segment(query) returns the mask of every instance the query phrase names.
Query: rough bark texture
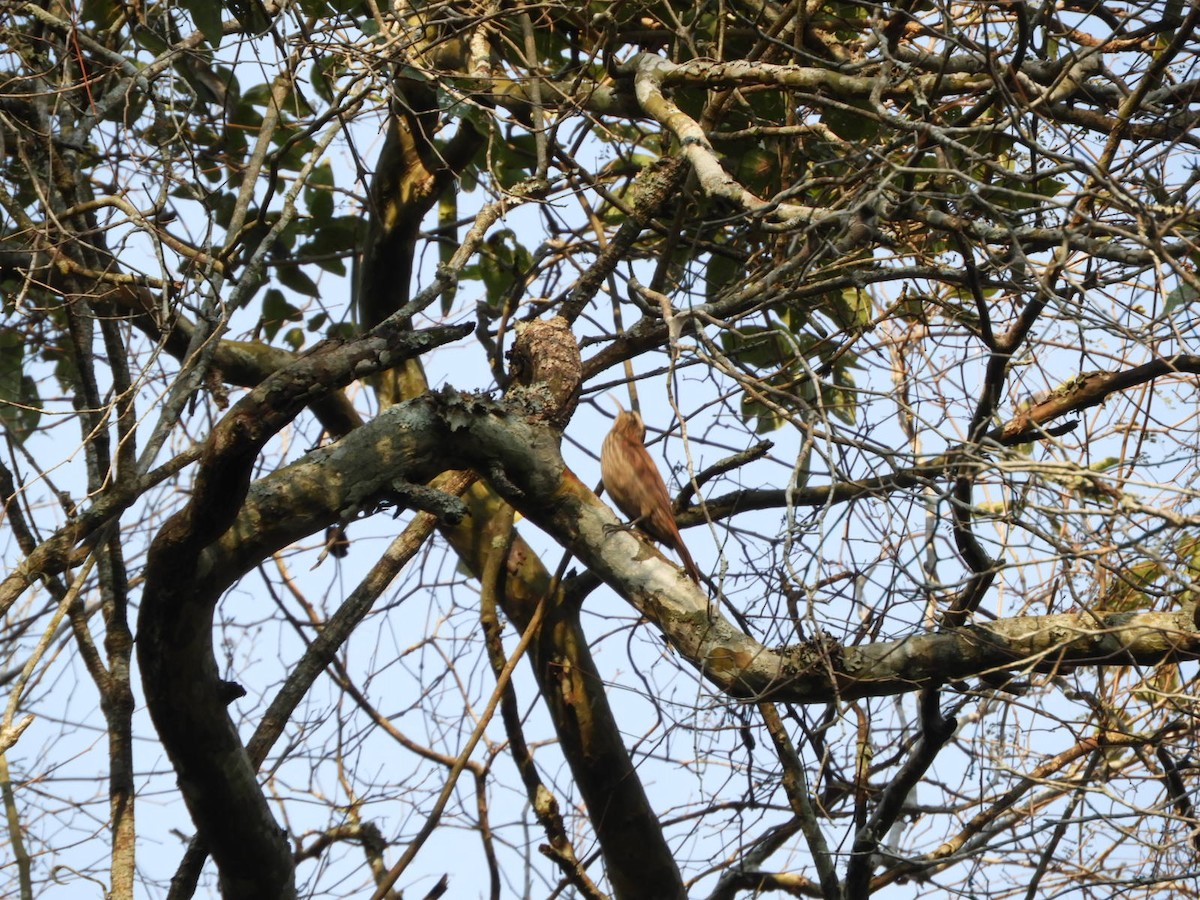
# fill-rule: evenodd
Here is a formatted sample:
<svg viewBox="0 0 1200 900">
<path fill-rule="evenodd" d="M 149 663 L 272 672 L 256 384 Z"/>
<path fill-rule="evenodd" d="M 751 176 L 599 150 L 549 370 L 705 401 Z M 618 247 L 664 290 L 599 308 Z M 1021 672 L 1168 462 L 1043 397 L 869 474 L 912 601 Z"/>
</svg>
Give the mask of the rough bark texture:
<svg viewBox="0 0 1200 900">
<path fill-rule="evenodd" d="M 212 613 L 220 594 L 242 572 L 210 561 L 204 551 L 237 520 L 248 492 L 252 468 L 262 445 L 312 400 L 359 377 L 462 335 L 462 327 L 407 333 L 383 327 L 350 344 L 327 344 L 263 383 L 234 406 L 212 432 L 196 477 L 192 501 L 165 524 L 149 549 L 138 627 L 138 655 L 149 712 L 179 779 L 179 786 L 199 832 L 217 862 L 223 894 L 228 898 L 292 897 L 295 891 L 291 849 L 268 807 L 254 770 L 226 709 L 227 696 L 212 649 Z"/>
</svg>

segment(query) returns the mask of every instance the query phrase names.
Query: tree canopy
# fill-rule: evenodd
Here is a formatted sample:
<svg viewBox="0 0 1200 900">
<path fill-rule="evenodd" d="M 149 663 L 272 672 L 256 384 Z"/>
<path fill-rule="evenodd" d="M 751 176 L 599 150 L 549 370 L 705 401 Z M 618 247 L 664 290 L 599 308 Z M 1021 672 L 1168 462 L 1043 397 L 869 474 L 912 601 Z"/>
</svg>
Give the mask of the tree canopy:
<svg viewBox="0 0 1200 900">
<path fill-rule="evenodd" d="M 114 898 L 475 896 L 669 898 L 930 896 L 1179 896 L 1197 891 L 1200 823 L 1194 811 L 1200 531 L 1197 303 L 1200 299 L 1200 5 L 1180 2 L 922 3 L 624 0 L 596 4 L 286 0 L 9 0 L 0 4 L 0 480 L 5 711 L 0 727 L 3 893 L 23 898 L 86 883 Z M 619 400 L 640 412 L 702 584 L 614 514 L 598 485 L 600 443 Z"/>
</svg>

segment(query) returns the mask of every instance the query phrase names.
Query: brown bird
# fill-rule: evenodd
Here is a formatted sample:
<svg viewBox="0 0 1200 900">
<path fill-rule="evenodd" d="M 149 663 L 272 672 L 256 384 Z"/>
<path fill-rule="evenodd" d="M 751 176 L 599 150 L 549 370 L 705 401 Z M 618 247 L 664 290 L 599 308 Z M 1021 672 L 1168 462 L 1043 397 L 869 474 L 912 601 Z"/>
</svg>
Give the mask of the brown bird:
<svg viewBox="0 0 1200 900">
<path fill-rule="evenodd" d="M 610 431 L 603 441 L 601 452 L 601 474 L 606 491 L 623 514 L 631 519 L 632 523 L 654 540 L 672 549 L 679 555 L 690 578 L 699 585 L 700 574 L 682 539 L 674 518 L 667 489 L 657 467 L 644 446 L 645 426 L 638 412 L 627 412 L 617 403 L 619 412 Z"/>
</svg>

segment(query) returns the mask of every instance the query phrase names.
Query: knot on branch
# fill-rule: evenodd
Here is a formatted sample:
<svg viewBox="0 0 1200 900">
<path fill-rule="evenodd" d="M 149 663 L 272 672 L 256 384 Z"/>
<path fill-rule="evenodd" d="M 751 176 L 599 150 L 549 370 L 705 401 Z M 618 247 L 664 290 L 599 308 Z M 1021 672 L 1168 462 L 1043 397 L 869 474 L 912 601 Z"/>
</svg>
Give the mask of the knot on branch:
<svg viewBox="0 0 1200 900">
<path fill-rule="evenodd" d="M 511 379 L 506 399 L 533 420 L 545 422 L 560 431 L 566 426 L 574 412 L 578 402 L 582 380 L 582 364 L 578 345 L 566 319 L 559 315 L 547 320 L 535 320 L 517 325 L 517 338 L 508 355 Z"/>
</svg>

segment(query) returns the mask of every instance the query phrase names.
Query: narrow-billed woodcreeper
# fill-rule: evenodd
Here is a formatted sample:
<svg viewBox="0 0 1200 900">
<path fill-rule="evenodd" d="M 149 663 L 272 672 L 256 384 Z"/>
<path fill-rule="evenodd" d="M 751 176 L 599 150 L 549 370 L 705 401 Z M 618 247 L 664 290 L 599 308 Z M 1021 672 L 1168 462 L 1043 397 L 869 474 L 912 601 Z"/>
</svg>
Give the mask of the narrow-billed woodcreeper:
<svg viewBox="0 0 1200 900">
<path fill-rule="evenodd" d="M 645 426 L 638 412 L 627 412 L 618 404 L 619 412 L 611 430 L 603 441 L 601 452 L 601 474 L 606 491 L 623 514 L 631 519 L 632 523 L 654 540 L 672 549 L 679 555 L 690 578 L 700 584 L 699 570 L 683 542 L 674 518 L 667 489 L 657 467 L 644 446 Z"/>
</svg>

